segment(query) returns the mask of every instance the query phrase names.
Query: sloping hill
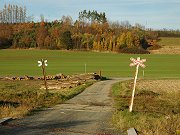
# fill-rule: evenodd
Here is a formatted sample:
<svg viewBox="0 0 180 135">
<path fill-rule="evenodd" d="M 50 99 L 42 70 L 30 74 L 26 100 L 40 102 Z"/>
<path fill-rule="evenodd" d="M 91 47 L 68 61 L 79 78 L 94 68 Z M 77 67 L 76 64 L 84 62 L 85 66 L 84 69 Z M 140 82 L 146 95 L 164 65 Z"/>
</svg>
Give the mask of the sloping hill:
<svg viewBox="0 0 180 135">
<path fill-rule="evenodd" d="M 153 54 L 180 54 L 180 38 L 166 37 L 161 37 L 159 42 L 157 43 L 163 47 L 157 50 L 150 50 L 150 53 Z"/>
</svg>

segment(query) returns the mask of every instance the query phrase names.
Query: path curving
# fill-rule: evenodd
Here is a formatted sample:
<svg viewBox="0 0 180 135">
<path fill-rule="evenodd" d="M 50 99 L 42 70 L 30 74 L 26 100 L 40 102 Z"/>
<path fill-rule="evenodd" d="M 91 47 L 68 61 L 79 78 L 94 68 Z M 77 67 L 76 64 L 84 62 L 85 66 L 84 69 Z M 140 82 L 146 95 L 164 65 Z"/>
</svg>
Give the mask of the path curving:
<svg viewBox="0 0 180 135">
<path fill-rule="evenodd" d="M 117 79 L 102 81 L 96 83 L 86 89 L 85 91 L 73 98 L 63 104 L 60 104 L 53 107 L 45 109 L 31 116 L 28 116 L 22 119 L 14 120 L 3 126 L 0 126 L 0 134 L 7 135 L 121 135 L 110 126 L 110 122 L 112 115 L 113 111 L 112 104 L 112 99 L 110 95 L 110 89 L 113 84 L 119 81 L 127 80 L 129 78 L 123 78 L 121 79 Z"/>
</svg>

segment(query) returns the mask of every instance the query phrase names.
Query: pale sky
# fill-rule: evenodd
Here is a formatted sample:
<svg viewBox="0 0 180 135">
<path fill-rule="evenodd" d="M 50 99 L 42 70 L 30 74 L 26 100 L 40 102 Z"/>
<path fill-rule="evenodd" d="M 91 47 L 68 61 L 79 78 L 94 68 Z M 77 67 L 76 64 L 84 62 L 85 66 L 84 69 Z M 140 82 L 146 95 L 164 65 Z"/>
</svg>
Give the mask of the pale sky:
<svg viewBox="0 0 180 135">
<path fill-rule="evenodd" d="M 170 29 L 180 29 L 180 0 L 0 0 L 0 9 L 2 9 L 5 3 L 6 4 L 16 4 L 22 6 L 26 6 L 28 15 L 29 16 L 33 15 L 34 17 L 34 21 L 36 21 L 40 20 L 40 14 L 44 15 L 45 19 L 49 21 L 57 20 L 61 19 L 63 15 L 67 16 L 68 15 L 72 17 L 74 22 L 78 18 L 78 14 L 80 11 L 87 10 L 96 10 L 99 12 L 104 12 L 106 13 L 106 17 L 111 21 L 129 21 L 133 26 L 136 22 L 137 23 L 144 25 L 146 28 L 161 29 L 165 28 Z"/>
</svg>

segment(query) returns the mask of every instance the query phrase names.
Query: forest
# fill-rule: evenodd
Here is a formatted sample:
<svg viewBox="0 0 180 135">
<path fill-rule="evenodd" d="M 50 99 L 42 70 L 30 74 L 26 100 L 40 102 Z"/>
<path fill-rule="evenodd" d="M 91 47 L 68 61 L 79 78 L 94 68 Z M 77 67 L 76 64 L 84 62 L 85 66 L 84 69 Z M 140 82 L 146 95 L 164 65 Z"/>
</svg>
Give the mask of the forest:
<svg viewBox="0 0 180 135">
<path fill-rule="evenodd" d="M 38 22 L 30 21 L 28 19 L 26 11 L 26 7 L 21 7 L 17 5 L 5 5 L 4 9 L 0 10 L 0 49 L 11 48 L 26 49 L 30 48 L 41 49 L 75 50 L 82 50 L 105 51 L 111 52 L 134 53 L 149 53 L 146 48 L 158 47 L 157 43 L 159 36 L 173 36 L 177 37 L 180 36 L 179 30 L 175 31 L 169 30 L 156 31 L 151 29 L 147 29 L 143 26 L 139 24 L 135 24 L 133 27 L 128 21 L 120 22 L 110 22 L 108 21 L 104 12 L 98 12 L 94 10 L 92 11 L 88 11 L 84 10 L 78 13 L 79 14 L 78 19 L 74 21 L 70 16 L 64 16 L 59 20 L 55 20 L 51 22 L 47 22 L 43 16 L 41 16 L 41 21 Z"/>
</svg>

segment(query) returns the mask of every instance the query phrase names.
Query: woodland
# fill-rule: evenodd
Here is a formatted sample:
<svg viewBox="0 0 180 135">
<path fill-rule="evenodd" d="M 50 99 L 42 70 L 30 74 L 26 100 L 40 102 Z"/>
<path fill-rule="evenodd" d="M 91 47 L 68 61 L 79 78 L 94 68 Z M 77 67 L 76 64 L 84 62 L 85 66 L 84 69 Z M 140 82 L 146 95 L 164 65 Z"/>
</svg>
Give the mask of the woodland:
<svg viewBox="0 0 180 135">
<path fill-rule="evenodd" d="M 149 53 L 148 49 L 151 49 L 160 47 L 157 43 L 160 37 L 180 37 L 180 30 L 166 30 L 168 29 L 158 30 L 148 29 L 138 23 L 133 26 L 128 21 L 118 22 L 112 22 L 108 21 L 105 12 L 90 11 L 84 10 L 78 13 L 78 19 L 74 21 L 71 16 L 62 16 L 61 20 L 56 20 L 49 22 L 45 19 L 43 15 L 40 16 L 41 20 L 39 22 L 35 22 L 27 16 L 26 7 L 21 7 L 17 5 L 8 5 L 4 5 L 4 9 L 0 9 L 0 49 L 12 48 L 15 49 L 27 49 L 31 48 L 38 49 L 47 49 L 70 50 L 105 51 L 111 52 L 130 53 Z"/>
</svg>

